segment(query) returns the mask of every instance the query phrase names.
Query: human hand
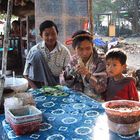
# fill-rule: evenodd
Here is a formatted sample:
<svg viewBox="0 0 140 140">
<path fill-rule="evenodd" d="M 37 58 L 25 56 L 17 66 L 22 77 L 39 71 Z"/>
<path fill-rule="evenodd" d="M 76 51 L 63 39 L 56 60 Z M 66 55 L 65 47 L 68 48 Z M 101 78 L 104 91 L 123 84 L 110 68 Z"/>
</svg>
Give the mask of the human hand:
<svg viewBox="0 0 140 140">
<path fill-rule="evenodd" d="M 85 76 L 90 73 L 88 69 L 83 65 L 77 65 L 76 68 L 76 72 L 81 75 L 84 76 Z"/>
</svg>

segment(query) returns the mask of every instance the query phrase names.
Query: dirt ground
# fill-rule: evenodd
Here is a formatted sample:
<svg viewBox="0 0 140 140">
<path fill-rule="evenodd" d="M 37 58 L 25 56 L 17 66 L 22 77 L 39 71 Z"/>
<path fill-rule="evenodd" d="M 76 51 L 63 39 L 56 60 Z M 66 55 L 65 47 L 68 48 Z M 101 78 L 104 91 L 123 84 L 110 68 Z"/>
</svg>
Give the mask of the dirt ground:
<svg viewBox="0 0 140 140">
<path fill-rule="evenodd" d="M 137 70 L 138 69 L 140 69 L 140 37 L 138 38 L 130 38 L 126 39 L 126 43 L 127 43 L 129 44 L 125 46 L 124 49 L 127 53 L 127 65 L 131 66 L 132 67 Z M 138 89 L 139 97 L 140 99 L 140 86 Z"/>
<path fill-rule="evenodd" d="M 121 43 L 122 41 L 123 47 L 123 49 L 126 51 L 127 55 L 127 65 L 128 65 L 135 68 L 136 69 L 140 69 L 140 37 L 132 37 L 130 38 L 119 39 L 118 37 L 118 39 Z M 108 41 L 108 42 L 113 38 L 111 37 L 97 37 L 99 38 L 103 38 L 101 39 L 105 42 Z"/>
<path fill-rule="evenodd" d="M 134 38 L 127 38 L 125 39 L 125 43 L 129 44 L 125 46 L 124 49 L 127 53 L 127 58 L 128 56 L 127 60 L 127 64 L 137 69 L 140 69 L 140 37 L 135 37 L 137 38 L 132 37 Z"/>
<path fill-rule="evenodd" d="M 136 53 L 130 54 L 132 53 L 127 52 L 127 63 L 128 65 L 133 67 L 137 69 L 140 69 L 140 53 Z"/>
</svg>

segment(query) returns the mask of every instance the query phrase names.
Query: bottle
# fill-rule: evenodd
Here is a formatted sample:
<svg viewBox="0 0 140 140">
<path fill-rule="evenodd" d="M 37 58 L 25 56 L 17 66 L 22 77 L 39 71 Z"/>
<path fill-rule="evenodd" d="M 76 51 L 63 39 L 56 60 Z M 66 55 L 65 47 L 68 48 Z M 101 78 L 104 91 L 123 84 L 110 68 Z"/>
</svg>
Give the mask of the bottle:
<svg viewBox="0 0 140 140">
<path fill-rule="evenodd" d="M 62 71 L 59 76 L 59 81 L 60 85 L 65 85 L 64 72 L 65 71 Z"/>
</svg>

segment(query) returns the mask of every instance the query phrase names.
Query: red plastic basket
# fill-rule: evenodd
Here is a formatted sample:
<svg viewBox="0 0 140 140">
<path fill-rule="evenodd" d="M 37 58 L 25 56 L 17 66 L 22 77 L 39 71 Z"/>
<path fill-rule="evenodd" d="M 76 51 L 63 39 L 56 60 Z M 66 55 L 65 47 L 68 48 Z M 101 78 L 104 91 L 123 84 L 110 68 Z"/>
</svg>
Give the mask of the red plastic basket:
<svg viewBox="0 0 140 140">
<path fill-rule="evenodd" d="M 11 127 L 13 128 L 14 132 L 18 135 L 22 135 L 24 134 L 33 132 L 39 130 L 40 125 L 42 121 L 42 112 L 35 107 L 33 106 L 24 106 L 23 108 L 17 109 L 8 109 L 7 114 L 7 119 Z"/>
<path fill-rule="evenodd" d="M 21 135 L 31 133 L 39 130 L 41 122 L 39 121 L 35 121 L 24 123 L 19 124 L 15 124 L 11 121 L 10 120 L 10 125 L 12 129 L 13 129 L 16 134 L 17 135 Z"/>
</svg>

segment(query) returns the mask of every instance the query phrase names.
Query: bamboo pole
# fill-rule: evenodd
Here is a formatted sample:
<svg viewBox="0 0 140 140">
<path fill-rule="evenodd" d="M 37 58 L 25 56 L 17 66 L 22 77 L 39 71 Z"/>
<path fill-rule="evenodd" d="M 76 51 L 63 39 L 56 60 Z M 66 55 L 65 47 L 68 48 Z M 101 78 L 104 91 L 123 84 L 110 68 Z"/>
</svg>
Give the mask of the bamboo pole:
<svg viewBox="0 0 140 140">
<path fill-rule="evenodd" d="M 89 21 L 90 27 L 90 31 L 93 35 L 94 31 L 94 26 L 93 13 L 93 0 L 88 0 L 88 11 Z"/>
<path fill-rule="evenodd" d="M 6 25 L 5 27 L 4 34 L 4 40 L 3 47 L 2 62 L 2 73 L 0 79 L 0 106 L 1 104 L 2 98 L 4 86 L 6 74 L 7 60 L 7 56 L 9 43 L 9 39 L 10 25 L 12 11 L 13 5 L 13 0 L 8 0 L 7 9 Z"/>
</svg>

